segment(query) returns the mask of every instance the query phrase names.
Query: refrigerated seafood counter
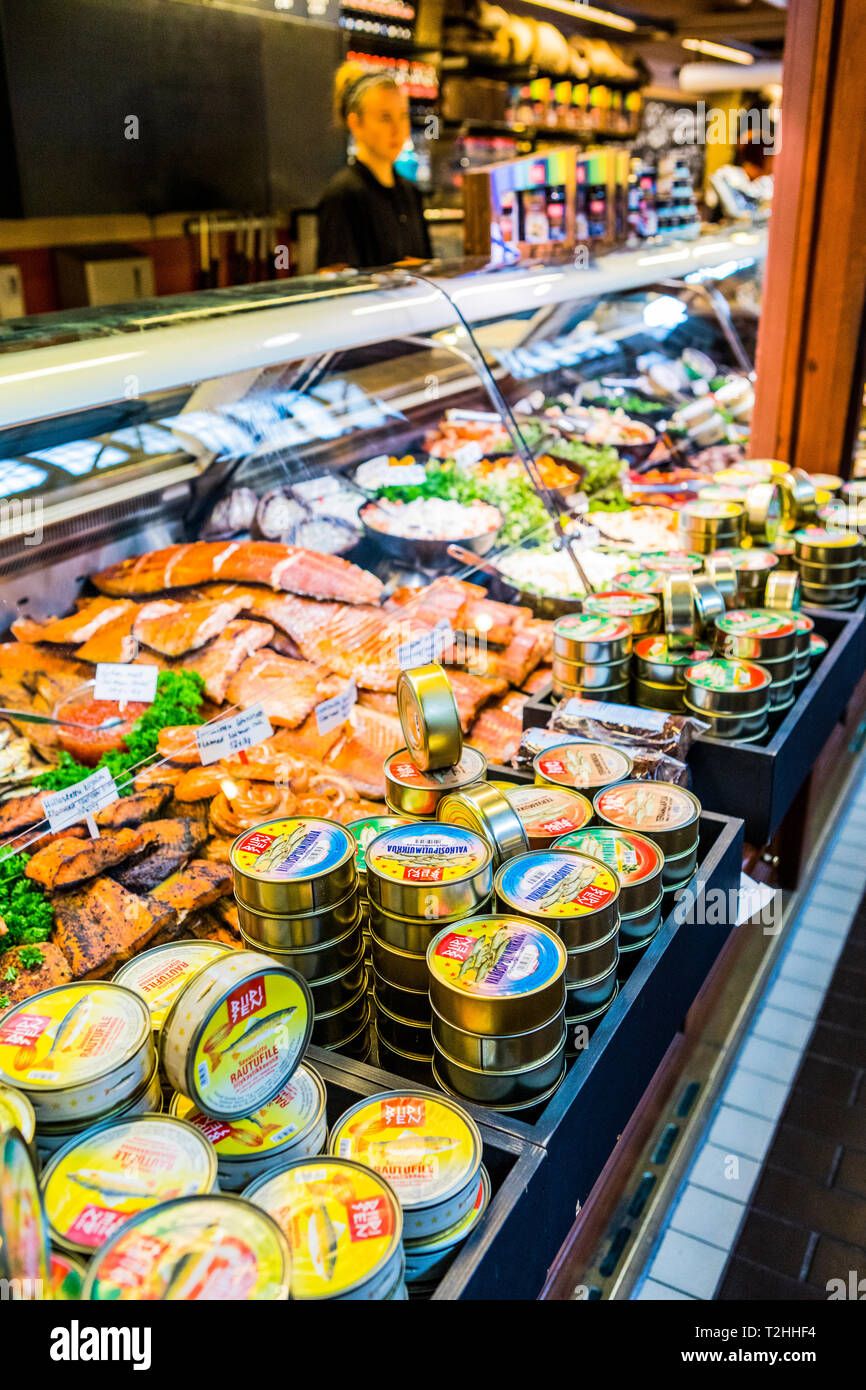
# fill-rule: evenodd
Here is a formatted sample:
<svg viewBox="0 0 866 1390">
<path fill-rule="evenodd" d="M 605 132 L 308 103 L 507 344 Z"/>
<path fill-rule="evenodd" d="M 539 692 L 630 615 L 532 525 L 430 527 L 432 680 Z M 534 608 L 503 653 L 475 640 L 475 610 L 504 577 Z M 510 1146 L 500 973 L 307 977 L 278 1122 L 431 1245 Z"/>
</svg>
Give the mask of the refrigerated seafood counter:
<svg viewBox="0 0 866 1390">
<path fill-rule="evenodd" d="M 329 276 L 23 320 L 0 326 L 0 684 L 0 1111 L 4 1172 L 39 1230 L 25 1257 L 19 1230 L 0 1230 L 0 1275 L 45 1275 L 60 1298 L 531 1298 L 735 924 L 733 914 L 706 914 L 708 894 L 737 895 L 746 836 L 759 849 L 775 834 L 863 672 L 860 535 L 825 510 L 854 496 L 749 456 L 755 325 L 766 233 L 739 229 L 575 265 Z M 167 1254 L 141 1262 L 147 1236 Z"/>
</svg>

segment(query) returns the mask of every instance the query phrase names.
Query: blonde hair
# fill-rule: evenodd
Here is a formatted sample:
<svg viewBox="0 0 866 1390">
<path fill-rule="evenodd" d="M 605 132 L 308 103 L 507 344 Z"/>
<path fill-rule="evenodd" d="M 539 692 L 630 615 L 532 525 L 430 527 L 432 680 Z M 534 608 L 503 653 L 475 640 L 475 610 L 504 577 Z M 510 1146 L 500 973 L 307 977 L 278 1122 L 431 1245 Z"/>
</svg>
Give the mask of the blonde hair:
<svg viewBox="0 0 866 1390">
<path fill-rule="evenodd" d="M 374 69 L 356 61 L 349 61 L 342 64 L 335 75 L 334 96 L 334 120 L 339 125 L 346 126 L 349 112 L 359 110 L 364 94 L 373 87 L 382 87 L 402 91 L 400 84 L 387 69 Z"/>
</svg>

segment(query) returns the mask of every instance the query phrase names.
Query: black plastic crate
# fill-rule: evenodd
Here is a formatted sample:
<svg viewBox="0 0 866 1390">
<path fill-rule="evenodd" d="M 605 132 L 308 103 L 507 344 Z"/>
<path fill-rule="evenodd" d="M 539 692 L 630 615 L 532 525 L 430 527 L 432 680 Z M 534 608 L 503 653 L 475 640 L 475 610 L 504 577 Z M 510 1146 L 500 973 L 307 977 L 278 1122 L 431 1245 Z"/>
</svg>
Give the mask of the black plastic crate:
<svg viewBox="0 0 866 1390">
<path fill-rule="evenodd" d="M 830 736 L 863 672 L 866 661 L 866 623 L 859 613 L 842 614 L 823 609 L 809 609 L 817 633 L 828 640 L 828 649 L 791 707 L 771 728 L 765 742 L 735 743 L 704 735 L 694 743 L 688 757 L 693 789 L 704 808 L 743 819 L 747 842 L 760 847 L 772 838 Z M 523 708 L 524 727 L 546 727 L 554 705 L 549 692 L 532 698 Z"/>
</svg>

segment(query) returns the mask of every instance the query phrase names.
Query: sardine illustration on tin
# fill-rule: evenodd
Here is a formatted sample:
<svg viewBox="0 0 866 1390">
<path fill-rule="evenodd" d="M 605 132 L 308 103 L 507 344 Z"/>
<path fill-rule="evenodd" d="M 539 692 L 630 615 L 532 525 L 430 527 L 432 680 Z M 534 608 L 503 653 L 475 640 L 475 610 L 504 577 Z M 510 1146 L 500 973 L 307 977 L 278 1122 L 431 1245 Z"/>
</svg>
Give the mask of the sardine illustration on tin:
<svg viewBox="0 0 866 1390">
<path fill-rule="evenodd" d="M 287 1029 L 290 1020 L 296 1011 L 296 1005 L 283 1009 L 252 1024 L 237 1038 L 229 1046 L 225 1045 L 232 1029 L 235 1025 L 228 1021 L 220 1027 L 212 1037 L 205 1040 L 201 1049 L 211 1058 L 218 1054 L 219 1059 L 228 1054 L 235 1062 L 244 1053 L 255 1047 L 259 1046 L 273 1035 Z"/>
<path fill-rule="evenodd" d="M 485 936 L 479 937 L 470 953 L 462 964 L 457 977 L 460 981 L 474 972 L 475 981 L 479 983 L 484 980 L 501 958 L 509 941 L 509 933 L 499 928 L 491 939 Z"/>
<path fill-rule="evenodd" d="M 336 1270 L 340 1235 L 345 1228 L 338 1228 L 332 1220 L 325 1204 L 321 1203 L 314 1207 L 309 1216 L 307 1224 L 307 1246 L 313 1267 L 321 1279 L 331 1281 Z"/>
<path fill-rule="evenodd" d="M 198 1298 L 206 1286 L 214 1255 L 214 1247 L 218 1245 L 219 1222 L 210 1222 L 202 1230 L 171 1266 L 162 1294 L 163 1300 L 188 1300 Z"/>
<path fill-rule="evenodd" d="M 571 871 L 562 879 L 551 887 L 538 902 L 539 908 L 546 911 L 550 910 L 560 903 L 569 902 L 577 898 L 582 891 L 592 883 L 596 875 L 596 870 L 590 866 L 585 866 Z"/>
<path fill-rule="evenodd" d="M 92 1003 L 91 996 L 87 994 L 69 1009 L 60 1022 L 53 1041 L 47 1055 L 51 1056 L 57 1052 L 67 1052 L 72 1050 L 73 1043 L 78 1040 L 89 1020 L 92 1009 Z"/>
<path fill-rule="evenodd" d="M 259 856 L 256 866 L 256 872 L 266 872 L 276 868 L 301 842 L 307 833 L 303 824 L 298 826 L 288 835 L 279 835 L 265 851 Z"/>
<path fill-rule="evenodd" d="M 129 1176 L 121 1172 L 104 1172 L 93 1169 L 83 1169 L 67 1175 L 67 1180 L 87 1191 L 97 1193 L 108 1203 L 127 1200 L 144 1201 L 156 1199 L 166 1201 L 183 1195 L 187 1191 L 194 1190 L 195 1184 L 181 1185 L 167 1189 L 154 1184 L 149 1185 L 143 1175 Z"/>
</svg>

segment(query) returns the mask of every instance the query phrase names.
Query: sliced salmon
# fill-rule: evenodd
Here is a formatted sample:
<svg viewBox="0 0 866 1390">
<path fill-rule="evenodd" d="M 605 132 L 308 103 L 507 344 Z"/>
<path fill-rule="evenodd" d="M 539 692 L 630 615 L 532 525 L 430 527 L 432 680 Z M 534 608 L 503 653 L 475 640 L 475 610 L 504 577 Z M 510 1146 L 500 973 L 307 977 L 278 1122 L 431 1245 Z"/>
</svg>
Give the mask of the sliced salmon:
<svg viewBox="0 0 866 1390">
<path fill-rule="evenodd" d="M 291 728 L 301 725 L 318 703 L 338 693 L 346 683 L 338 677 L 328 675 L 321 667 L 305 662 L 296 662 L 264 650 L 247 659 L 232 679 L 227 692 L 229 702 L 244 708 L 260 702 L 272 723 Z"/>
<path fill-rule="evenodd" d="M 123 828 L 114 832 L 105 833 L 94 839 L 62 836 L 51 843 L 38 849 L 29 860 L 24 871 L 25 875 L 49 890 L 75 886 L 102 873 L 106 869 L 119 863 L 141 848 L 143 841 L 142 831 Z"/>
<path fill-rule="evenodd" d="M 147 646 L 169 657 L 177 657 L 201 647 L 222 633 L 244 606 L 243 597 L 229 600 L 180 603 L 166 600 L 143 605 L 139 610 L 132 629 L 133 636 Z"/>
<path fill-rule="evenodd" d="M 157 742 L 157 752 L 160 758 L 170 759 L 172 763 L 182 766 L 200 766 L 200 759 L 196 737 L 197 725 L 167 726 L 159 731 Z"/>
<path fill-rule="evenodd" d="M 127 663 L 135 660 L 138 652 L 138 643 L 132 635 L 132 628 L 139 606 L 131 603 L 121 613 L 102 626 L 81 646 L 76 649 L 75 655 L 79 660 L 94 663 Z"/>
<path fill-rule="evenodd" d="M 124 827 L 137 827 L 143 822 L 151 821 L 160 815 L 170 796 L 170 786 L 134 791 L 130 796 L 121 797 L 96 813 L 94 817 L 96 824 L 101 828 L 118 829 Z"/>
<path fill-rule="evenodd" d="M 125 887 L 136 892 L 149 892 L 186 864 L 190 858 L 200 850 L 207 838 L 207 829 L 201 822 L 190 820 L 153 820 L 142 827 L 142 844 L 134 858 L 122 864 L 113 871 L 112 876 Z"/>
<path fill-rule="evenodd" d="M 232 679 L 252 654 L 266 646 L 273 633 L 273 627 L 267 623 L 238 618 L 227 625 L 222 635 L 200 650 L 188 655 L 179 662 L 179 669 L 195 671 L 203 678 L 207 696 L 217 704 L 221 704 L 226 699 Z"/>
</svg>

